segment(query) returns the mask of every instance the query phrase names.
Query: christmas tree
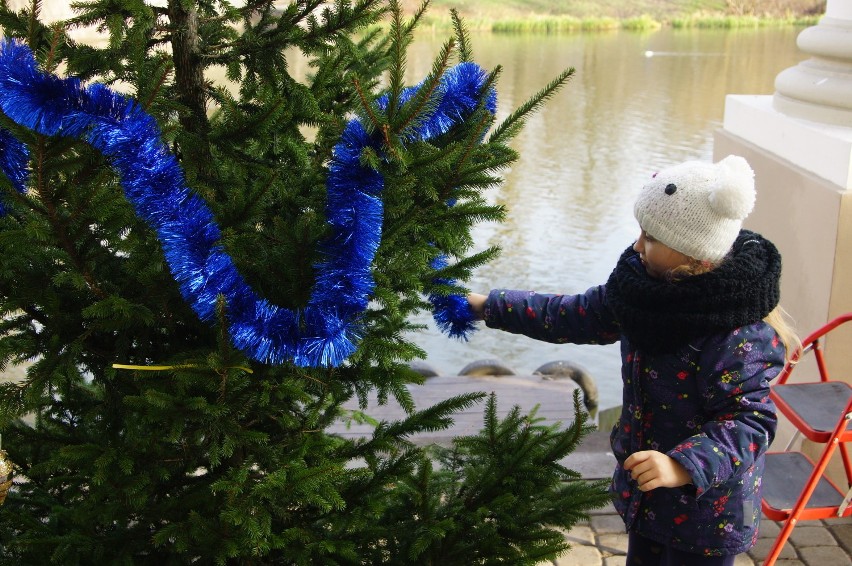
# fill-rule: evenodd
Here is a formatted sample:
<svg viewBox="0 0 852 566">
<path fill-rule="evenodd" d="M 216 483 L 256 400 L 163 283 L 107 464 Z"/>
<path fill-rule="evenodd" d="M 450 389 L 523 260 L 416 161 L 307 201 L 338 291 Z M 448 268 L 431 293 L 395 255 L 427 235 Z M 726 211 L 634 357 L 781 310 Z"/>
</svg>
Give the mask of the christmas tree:
<svg viewBox="0 0 852 566">
<path fill-rule="evenodd" d="M 422 83 L 405 86 L 406 51 L 428 3 L 406 18 L 394 0 L 297 0 L 278 8 L 270 1 L 171 0 L 154 5 L 137 0 L 95 0 L 78 4 L 74 18 L 47 26 L 39 20 L 40 1 L 19 12 L 2 3 L 0 61 L 0 300 L 2 304 L 0 364 L 31 363 L 23 381 L 0 386 L 0 433 L 18 479 L 0 509 L 0 562 L 11 564 L 255 563 L 259 564 L 535 564 L 566 551 L 562 532 L 606 500 L 602 484 L 583 481 L 559 463 L 590 428 L 576 396 L 574 422 L 565 428 L 541 425 L 534 415 L 496 416 L 497 398 L 465 394 L 431 407 L 414 407 L 408 387 L 422 380 L 407 364 L 425 353 L 409 341 L 412 314 L 431 308 L 440 327 L 456 338 L 472 330 L 462 283 L 498 250 L 472 253 L 471 228 L 477 221 L 501 219 L 503 211 L 482 197 L 517 156 L 508 144 L 527 118 L 572 76 L 569 68 L 498 125 L 493 117 L 499 70 L 484 71 L 475 64 L 469 36 L 460 20 Z M 378 423 L 373 436 L 352 442 L 328 431 L 331 423 L 369 418 L 368 393 L 374 390 L 407 408 L 404 420 Z M 457 410 L 484 402 L 483 430 L 448 447 L 418 447 L 409 440 L 417 432 L 447 428 Z M 76 43 L 68 32 L 88 25 L 104 33 L 103 45 Z M 311 66 L 307 77 L 296 78 L 290 68 L 297 55 Z M 213 68 L 224 68 L 231 87 L 209 80 Z M 361 412 L 342 408 L 357 397 Z"/>
</svg>

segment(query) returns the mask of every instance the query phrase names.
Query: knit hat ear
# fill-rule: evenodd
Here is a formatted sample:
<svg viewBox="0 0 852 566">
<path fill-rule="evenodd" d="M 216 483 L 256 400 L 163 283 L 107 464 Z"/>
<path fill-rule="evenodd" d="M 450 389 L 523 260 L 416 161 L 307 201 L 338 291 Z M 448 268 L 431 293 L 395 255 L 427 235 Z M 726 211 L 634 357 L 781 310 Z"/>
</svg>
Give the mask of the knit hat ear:
<svg viewBox="0 0 852 566">
<path fill-rule="evenodd" d="M 754 173 L 744 158 L 737 156 L 729 156 L 715 164 L 695 161 L 686 162 L 658 172 L 651 181 L 642 188 L 634 207 L 634 213 L 642 229 L 659 241 L 673 249 L 698 260 L 719 261 L 728 253 L 742 226 L 742 222 L 753 209 L 755 201 Z"/>
<path fill-rule="evenodd" d="M 739 156 L 732 155 L 725 158 L 716 164 L 718 171 L 718 184 L 712 188 L 708 196 L 712 208 L 721 216 L 733 219 L 744 220 L 752 210 L 755 202 L 754 173 L 745 159 Z"/>
</svg>

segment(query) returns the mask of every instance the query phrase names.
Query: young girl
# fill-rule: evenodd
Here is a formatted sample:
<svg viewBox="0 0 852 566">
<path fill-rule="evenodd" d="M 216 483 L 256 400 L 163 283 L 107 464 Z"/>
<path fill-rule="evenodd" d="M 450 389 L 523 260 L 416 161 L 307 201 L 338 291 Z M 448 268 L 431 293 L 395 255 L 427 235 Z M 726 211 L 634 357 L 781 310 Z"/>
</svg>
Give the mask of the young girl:
<svg viewBox="0 0 852 566">
<path fill-rule="evenodd" d="M 764 453 L 776 433 L 775 407 L 769 398 L 769 383 L 783 367 L 787 345 L 793 350 L 797 341 L 778 310 L 781 258 L 773 243 L 740 227 L 754 205 L 755 193 L 752 170 L 743 158 L 731 155 L 718 163 L 687 162 L 659 172 L 641 191 L 633 209 L 641 229 L 638 240 L 622 254 L 606 284 L 577 295 L 546 295 L 533 292 L 497 290 L 467 297 L 472 309 L 491 327 L 551 342 L 594 344 L 621 342 L 623 393 L 622 413 L 610 436 L 617 463 L 611 486 L 612 499 L 629 532 L 627 565 L 733 565 L 735 556 L 755 544 L 759 520 Z"/>
</svg>

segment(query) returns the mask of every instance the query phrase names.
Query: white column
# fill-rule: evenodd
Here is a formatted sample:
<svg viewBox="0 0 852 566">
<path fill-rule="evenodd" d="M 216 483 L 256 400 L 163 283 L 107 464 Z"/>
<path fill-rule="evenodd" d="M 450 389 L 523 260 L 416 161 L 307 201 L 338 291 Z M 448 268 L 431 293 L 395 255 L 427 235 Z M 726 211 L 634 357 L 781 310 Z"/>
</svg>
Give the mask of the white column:
<svg viewBox="0 0 852 566">
<path fill-rule="evenodd" d="M 815 121 L 852 127 L 852 2 L 829 1 L 825 15 L 816 26 L 806 29 L 798 36 L 797 46 L 812 57 L 782 72 L 776 77 L 773 104 L 774 108 L 788 115 Z"/>
<path fill-rule="evenodd" d="M 798 46 L 812 57 L 780 73 L 776 78 L 776 93 L 771 96 L 728 95 L 726 102 L 723 130 L 761 147 L 798 166 L 846 190 L 852 189 L 852 0 L 828 0 L 825 15 L 816 26 L 803 30 L 797 40 Z"/>
<path fill-rule="evenodd" d="M 757 203 L 745 226 L 765 235 L 777 245 L 783 256 L 781 303 L 793 318 L 798 332 L 803 336 L 840 314 L 852 311 L 852 0 L 827 0 L 826 12 L 817 25 L 803 30 L 796 40 L 803 53 L 803 62 L 778 74 L 773 95 L 727 95 L 723 125 L 714 135 L 714 158 L 719 159 L 731 153 L 746 156 L 755 171 Z M 831 376 L 852 382 L 852 357 L 845 355 L 852 340 L 852 327 L 846 324 L 830 334 L 824 345 Z M 793 382 L 813 379 L 816 371 L 811 356 L 792 373 Z M 775 446 L 782 448 L 793 435 L 793 427 L 782 418 Z M 830 474 L 839 479 L 842 475 L 834 469 Z"/>
<path fill-rule="evenodd" d="M 745 156 L 755 170 L 758 195 L 755 209 L 745 225 L 766 235 L 777 244 L 784 258 L 782 281 L 782 303 L 795 319 L 798 331 L 804 335 L 838 315 L 852 310 L 852 0 L 827 0 L 826 12 L 817 25 L 803 30 L 796 40 L 804 55 L 801 63 L 779 73 L 775 82 L 776 92 L 771 95 L 727 95 L 723 126 L 714 136 L 714 157 L 721 158 L 731 152 Z M 849 376 L 852 383 L 852 358 L 841 357 L 842 370 L 832 372 Z M 852 340 L 852 330 L 844 327 L 829 338 Z M 835 356 L 828 362 L 835 367 L 839 358 Z"/>
</svg>

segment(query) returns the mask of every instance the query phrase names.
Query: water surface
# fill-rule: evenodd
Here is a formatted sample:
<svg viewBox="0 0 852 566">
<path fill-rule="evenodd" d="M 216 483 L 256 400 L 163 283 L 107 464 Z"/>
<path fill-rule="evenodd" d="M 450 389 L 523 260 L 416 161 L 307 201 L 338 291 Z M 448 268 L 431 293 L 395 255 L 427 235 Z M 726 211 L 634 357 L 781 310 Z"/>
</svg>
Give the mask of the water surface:
<svg viewBox="0 0 852 566">
<path fill-rule="evenodd" d="M 473 35 L 474 61 L 489 69 L 501 64 L 504 68 L 498 86 L 498 118 L 503 118 L 567 67 L 575 67 L 576 76 L 535 115 L 512 144 L 522 156 L 505 176 L 505 183 L 489 192 L 489 198 L 507 208 L 506 222 L 479 225 L 474 232 L 477 250 L 496 245 L 504 250 L 498 259 L 477 271 L 469 287 L 481 293 L 493 288 L 533 289 L 543 292 L 576 293 L 605 282 L 620 253 L 634 240 L 639 230 L 631 211 L 634 198 L 641 186 L 655 171 L 686 159 L 712 159 L 713 132 L 721 126 L 726 94 L 772 94 L 777 73 L 807 57 L 796 48 L 797 27 L 750 30 L 663 30 L 643 33 L 626 31 L 561 35 Z M 600 391 L 601 409 L 621 404 L 618 346 L 553 345 L 482 327 L 468 342 L 453 341 L 438 332 L 425 313 L 418 321 L 430 324 L 429 330 L 413 338 L 428 354 L 425 361 L 444 374 L 455 374 L 471 360 L 497 358 L 520 373 L 529 373 L 548 361 L 567 359 L 584 366 L 594 377 Z M 409 84 L 417 83 L 427 74 L 445 36 L 420 37 L 409 54 Z"/>
</svg>

